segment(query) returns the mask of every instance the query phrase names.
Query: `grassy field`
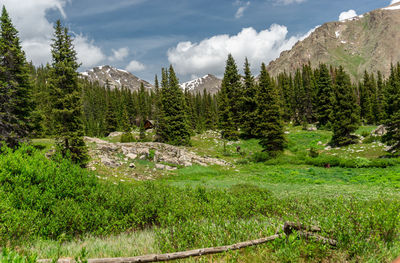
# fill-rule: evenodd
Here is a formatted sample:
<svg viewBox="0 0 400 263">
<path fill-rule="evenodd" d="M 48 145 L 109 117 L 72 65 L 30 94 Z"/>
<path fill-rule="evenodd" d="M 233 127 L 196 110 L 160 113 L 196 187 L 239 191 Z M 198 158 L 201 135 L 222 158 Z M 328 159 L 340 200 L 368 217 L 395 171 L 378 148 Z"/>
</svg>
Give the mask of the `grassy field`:
<svg viewBox="0 0 400 263">
<path fill-rule="evenodd" d="M 193 137 L 191 150 L 201 155 L 222 158 L 233 164 L 225 167 L 215 166 L 206 167 L 194 166 L 158 174 L 155 182 L 155 189 L 144 187 L 142 206 L 146 208 L 153 198 L 168 199 L 164 207 L 148 210 L 159 218 L 143 227 L 131 227 L 129 231 L 117 232 L 100 237 L 90 234 L 59 241 L 40 238 L 30 241 L 19 247 L 20 252 L 27 254 L 36 254 L 39 258 L 72 257 L 79 254 L 83 247 L 88 251 L 87 257 L 112 257 L 141 255 L 149 253 L 161 253 L 228 244 L 271 235 L 285 220 L 298 221 L 322 226 L 324 235 L 339 240 L 339 246 L 335 248 L 299 238 L 282 239 L 266 245 L 220 255 L 181 261 L 187 262 L 389 262 L 400 254 L 400 166 L 398 160 L 377 159 L 384 153 L 385 146 L 377 140 L 368 140 L 364 143 L 330 150 L 326 145 L 332 134 L 327 131 L 305 131 L 298 127 L 288 127 L 286 132 L 288 141 L 287 151 L 277 158 L 256 163 L 255 157 L 261 149 L 256 140 L 242 140 L 235 142 L 223 142 L 217 132 L 207 132 Z M 102 183 L 117 182 L 119 187 L 141 188 L 143 184 L 123 175 L 113 175 Z M 144 161 L 137 161 L 138 172 L 147 173 L 154 164 Z M 376 127 L 361 127 L 356 133 L 364 136 Z M 320 154 L 312 159 L 309 154 L 311 147 Z M 329 168 L 323 167 L 326 162 L 333 165 Z M 107 177 L 103 170 L 101 177 Z"/>
</svg>

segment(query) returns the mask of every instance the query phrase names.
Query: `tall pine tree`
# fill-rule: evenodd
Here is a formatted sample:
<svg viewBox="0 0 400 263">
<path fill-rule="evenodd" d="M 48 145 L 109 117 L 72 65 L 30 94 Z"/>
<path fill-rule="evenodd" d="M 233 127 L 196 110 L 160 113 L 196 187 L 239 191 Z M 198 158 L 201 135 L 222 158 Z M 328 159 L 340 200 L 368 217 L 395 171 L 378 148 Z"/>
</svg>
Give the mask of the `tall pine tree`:
<svg viewBox="0 0 400 263">
<path fill-rule="evenodd" d="M 218 98 L 219 114 L 219 126 L 221 130 L 221 134 L 224 139 L 232 140 L 236 140 L 238 137 L 238 126 L 240 118 L 240 105 L 240 100 L 238 95 L 240 92 L 241 83 L 240 82 L 240 76 L 238 72 L 236 64 L 232 55 L 229 54 L 226 64 L 224 76 Z"/>
<path fill-rule="evenodd" d="M 319 66 L 317 78 L 317 85 L 318 89 L 317 93 L 316 118 L 318 122 L 318 127 L 326 127 L 331 125 L 331 121 L 333 105 L 334 94 L 333 89 L 332 80 L 330 76 L 328 68 L 325 64 L 320 64 Z"/>
<path fill-rule="evenodd" d="M 395 68 L 392 64 L 391 72 L 387 86 L 387 114 L 388 118 L 385 123 L 387 127 L 388 132 L 383 138 L 386 143 L 392 147 L 389 150 L 389 152 L 394 154 L 395 153 L 399 154 L 400 148 L 400 65 L 399 62 Z"/>
<path fill-rule="evenodd" d="M 281 116 L 281 112 L 279 106 L 279 100 L 277 90 L 268 73 L 264 62 L 261 67 L 261 71 L 259 81 L 259 86 L 257 94 L 257 101 L 258 105 L 257 110 L 258 118 L 256 131 L 259 135 L 260 139 L 260 144 L 263 148 L 263 150 L 273 155 L 283 151 L 286 143 L 284 132 L 284 128 Z"/>
<path fill-rule="evenodd" d="M 78 71 L 79 65 L 77 61 L 77 55 L 73 45 L 72 40 L 67 28 L 62 26 L 58 19 L 54 28 L 55 30 L 52 46 L 52 66 L 50 74 L 49 84 L 50 94 L 53 102 L 52 107 L 52 111 L 54 119 L 58 147 L 63 156 L 69 156 L 71 160 L 83 166 L 87 163 L 88 159 L 87 149 L 83 139 L 84 132 L 82 120 L 82 115 L 81 88 L 78 82 Z"/>
<path fill-rule="evenodd" d="M 0 34 L 0 141 L 4 142 L 11 147 L 15 147 L 27 137 L 31 129 L 30 124 L 30 116 L 33 109 L 31 96 L 32 86 L 30 82 L 30 69 L 25 57 L 25 54 L 22 49 L 18 35 L 18 31 L 14 27 L 5 7 L 3 5 L 2 14 L 0 20 L 1 25 Z"/>
<path fill-rule="evenodd" d="M 160 141 L 166 143 L 174 145 L 190 145 L 190 130 L 188 122 L 188 118 L 186 112 L 186 107 L 185 98 L 182 90 L 180 87 L 172 65 L 171 65 L 168 71 L 164 70 L 162 72 L 161 104 L 160 115 L 160 122 L 157 131 Z"/>
<path fill-rule="evenodd" d="M 351 84 L 349 75 L 345 73 L 343 67 L 340 66 L 336 73 L 334 93 L 335 93 L 334 100 L 333 115 L 333 135 L 332 139 L 330 143 L 333 146 L 343 146 L 355 143 L 357 137 L 351 134 L 356 131 L 359 126 L 359 110 L 356 101 L 355 95 Z"/>
<path fill-rule="evenodd" d="M 241 124 L 244 136 L 248 138 L 256 138 L 255 129 L 257 122 L 257 104 L 256 97 L 257 89 L 255 83 L 254 78 L 251 73 L 250 69 L 250 65 L 246 57 L 244 68 L 244 74 L 245 72 L 244 81 L 243 92 L 241 110 Z"/>
</svg>

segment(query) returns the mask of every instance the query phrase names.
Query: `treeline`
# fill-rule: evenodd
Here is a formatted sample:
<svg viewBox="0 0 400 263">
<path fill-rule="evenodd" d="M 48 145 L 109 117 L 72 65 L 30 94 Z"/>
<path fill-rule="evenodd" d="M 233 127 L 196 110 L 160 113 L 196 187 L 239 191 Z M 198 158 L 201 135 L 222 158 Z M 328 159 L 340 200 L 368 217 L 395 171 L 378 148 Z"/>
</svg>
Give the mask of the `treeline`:
<svg viewBox="0 0 400 263">
<path fill-rule="evenodd" d="M 313 123 L 320 129 L 333 130 L 332 146 L 342 146 L 354 143 L 359 139 L 353 134 L 360 124 L 386 124 L 389 133 L 383 138 L 385 142 L 392 146 L 391 151 L 396 152 L 400 147 L 400 119 L 400 64 L 392 65 L 390 76 L 385 79 L 379 71 L 377 74 L 365 72 L 363 80 L 355 84 L 351 82 L 350 77 L 341 66 L 337 68 L 323 64 L 318 65 L 314 70 L 310 64 L 305 65 L 293 74 L 281 73 L 275 78 L 269 75 L 263 63 L 257 80 L 250 72 L 250 66 L 246 58 L 244 68 L 244 76 L 240 76 L 233 57 L 229 55 L 227 62 L 221 90 L 218 96 L 219 127 L 222 131 L 222 136 L 228 139 L 236 139 L 239 135 L 248 138 L 260 138 L 265 150 L 274 149 L 280 151 L 284 148 L 285 140 L 283 136 L 283 122 L 306 126 Z"/>
<path fill-rule="evenodd" d="M 127 126 L 132 128 L 139 127 L 141 121 L 150 120 L 155 121 L 157 112 L 156 96 L 156 90 L 149 90 L 142 85 L 139 90 L 133 91 L 124 87 L 120 88 L 112 88 L 108 82 L 105 86 L 101 86 L 98 82 L 90 82 L 85 78 L 79 78 L 79 84 L 82 88 L 82 103 L 84 131 L 86 136 L 99 137 L 103 137 L 114 131 L 125 131 Z M 55 133 L 51 119 L 47 118 L 51 102 L 48 98 L 49 90 L 47 83 L 47 79 L 49 78 L 50 66 L 41 66 L 36 68 L 32 66 L 31 73 L 34 85 L 33 92 L 33 97 L 37 106 L 35 112 L 33 137 L 42 137 L 53 136 Z M 210 94 L 206 92 L 194 94 L 186 90 L 184 94 L 189 125 L 192 131 L 197 132 L 216 128 L 218 120 L 216 96 Z"/>
<path fill-rule="evenodd" d="M 314 70 L 310 64 L 304 66 L 293 74 L 282 73 L 275 78 L 270 76 L 263 63 L 258 79 L 252 76 L 247 58 L 244 67 L 244 76 L 240 75 L 233 57 L 229 54 L 220 92 L 215 96 L 206 93 L 198 94 L 182 91 L 172 66 L 167 69 L 162 69 L 160 84 L 156 76 L 154 90 L 147 90 L 142 86 L 137 92 L 126 89 L 112 89 L 108 83 L 105 88 L 79 77 L 76 53 L 73 47 L 73 40 L 66 27 L 56 22 L 52 50 L 52 63 L 36 68 L 26 62 L 25 55 L 21 47 L 17 31 L 12 24 L 5 7 L 3 9 L 1 19 L 0 58 L 0 140 L 13 148 L 29 137 L 55 137 L 63 155 L 71 155 L 72 159 L 83 163 L 87 158 L 82 135 L 103 137 L 114 131 L 123 131 L 128 135 L 134 127 L 140 126 L 142 135 L 144 120 L 153 120 L 156 127 L 157 141 L 180 145 L 190 145 L 190 136 L 195 133 L 210 129 L 219 129 L 224 139 L 233 140 L 239 137 L 250 138 L 258 138 L 265 151 L 272 152 L 280 152 L 285 148 L 284 123 L 292 122 L 296 125 L 305 125 L 315 123 L 320 129 L 329 129 L 333 131 L 331 146 L 341 146 L 351 144 L 357 139 L 353 134 L 360 124 L 385 124 L 389 130 L 384 139 L 392 148 L 393 152 L 400 147 L 400 64 L 392 66 L 390 76 L 385 80 L 381 73 L 373 74 L 365 72 L 363 81 L 357 84 L 351 83 L 349 76 L 342 67 L 336 68 L 321 64 Z"/>
</svg>

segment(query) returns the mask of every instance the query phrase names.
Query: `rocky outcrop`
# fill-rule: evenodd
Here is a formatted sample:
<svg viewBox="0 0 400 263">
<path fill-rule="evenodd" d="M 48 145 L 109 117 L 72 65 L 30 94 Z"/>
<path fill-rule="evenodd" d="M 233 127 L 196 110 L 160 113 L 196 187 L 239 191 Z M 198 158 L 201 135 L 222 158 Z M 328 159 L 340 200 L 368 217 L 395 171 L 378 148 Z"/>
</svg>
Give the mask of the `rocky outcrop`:
<svg viewBox="0 0 400 263">
<path fill-rule="evenodd" d="M 150 142 L 144 143 L 111 143 L 95 138 L 85 137 L 85 142 L 95 144 L 95 147 L 91 146 L 89 152 L 93 159 L 98 159 L 104 165 L 113 168 L 118 167 L 134 159 L 146 159 L 165 166 L 158 165 L 157 169 L 173 170 L 175 166 L 184 166 L 186 167 L 194 165 L 199 165 L 203 166 L 214 165 L 226 166 L 230 164 L 225 161 L 220 159 L 208 157 L 203 157 L 198 155 L 184 147 L 179 147 L 161 143 Z"/>
</svg>

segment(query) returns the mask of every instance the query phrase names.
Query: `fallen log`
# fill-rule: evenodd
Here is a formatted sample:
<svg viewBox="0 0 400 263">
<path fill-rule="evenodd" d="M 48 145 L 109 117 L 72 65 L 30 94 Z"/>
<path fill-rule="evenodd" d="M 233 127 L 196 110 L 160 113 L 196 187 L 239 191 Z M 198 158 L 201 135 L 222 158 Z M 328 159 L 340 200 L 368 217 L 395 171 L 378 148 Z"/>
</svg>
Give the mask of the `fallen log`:
<svg viewBox="0 0 400 263">
<path fill-rule="evenodd" d="M 283 229 L 283 233 L 274 235 L 267 237 L 254 240 L 237 243 L 232 245 L 216 247 L 198 249 L 180 252 L 161 254 L 154 254 L 125 258 L 112 258 L 90 259 L 87 260 L 88 263 L 133 263 L 158 262 L 174 260 L 206 255 L 221 253 L 258 245 L 272 241 L 289 235 L 296 231 L 299 235 L 308 239 L 312 236 L 316 241 L 335 246 L 337 244 L 336 240 L 326 238 L 316 234 L 313 232 L 320 232 L 321 228 L 314 226 L 308 227 L 301 224 L 290 222 L 285 222 Z M 59 259 L 57 263 L 75 263 L 75 259 Z M 38 263 L 50 263 L 54 261 L 50 259 L 38 260 Z"/>
</svg>

